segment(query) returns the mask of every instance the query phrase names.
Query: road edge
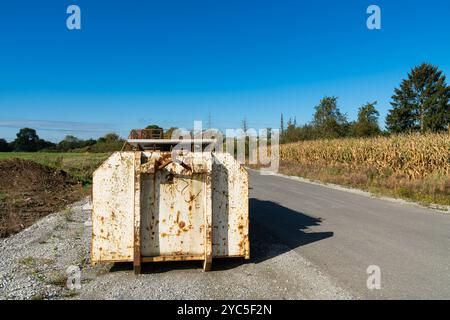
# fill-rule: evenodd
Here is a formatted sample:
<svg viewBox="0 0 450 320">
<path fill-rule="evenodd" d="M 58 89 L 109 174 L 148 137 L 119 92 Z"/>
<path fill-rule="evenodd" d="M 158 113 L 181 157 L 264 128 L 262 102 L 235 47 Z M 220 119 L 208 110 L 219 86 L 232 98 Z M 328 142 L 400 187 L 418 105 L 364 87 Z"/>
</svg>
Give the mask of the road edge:
<svg viewBox="0 0 450 320">
<path fill-rule="evenodd" d="M 276 176 L 300 182 L 326 187 L 332 189 L 351 193 L 368 197 L 375 199 L 385 200 L 390 202 L 405 205 L 409 205 L 417 208 L 428 209 L 443 214 L 450 214 L 450 206 L 436 204 L 432 204 L 426 205 L 416 202 L 403 199 L 374 194 L 374 193 L 355 188 L 347 187 L 340 185 L 312 180 L 303 177 L 286 175 L 281 173 L 270 171 L 265 171 L 263 175 L 272 176 Z M 261 174 L 260 170 L 244 167 L 249 171 Z"/>
</svg>

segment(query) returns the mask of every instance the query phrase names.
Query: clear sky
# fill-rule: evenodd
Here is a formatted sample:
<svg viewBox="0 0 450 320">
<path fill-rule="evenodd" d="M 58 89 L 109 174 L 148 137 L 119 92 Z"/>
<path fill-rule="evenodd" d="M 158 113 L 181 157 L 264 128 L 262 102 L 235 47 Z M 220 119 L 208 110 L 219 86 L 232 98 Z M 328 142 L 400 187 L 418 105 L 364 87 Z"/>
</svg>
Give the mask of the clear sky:
<svg viewBox="0 0 450 320">
<path fill-rule="evenodd" d="M 393 90 L 413 66 L 424 61 L 436 64 L 450 77 L 450 1 L 446 0 L 302 0 L 291 1 L 235 0 L 141 0 L 70 0 L 17 0 L 0 2 L 0 138 L 13 139 L 19 127 L 35 127 L 42 138 L 57 141 L 70 133 L 82 138 L 96 137 L 112 130 L 126 137 L 130 128 L 139 128 L 155 122 L 164 127 L 174 126 L 192 128 L 194 120 L 207 121 L 210 113 L 213 126 L 222 129 L 239 127 L 244 116 L 252 128 L 270 127 L 278 128 L 282 111 L 286 119 L 296 116 L 298 124 L 310 121 L 315 106 L 324 95 L 338 95 L 340 109 L 353 120 L 361 103 L 377 100 L 383 124 Z M 368 30 L 366 26 L 366 8 L 372 4 L 380 5 L 382 12 L 382 30 Z M 81 7 L 82 30 L 69 31 L 66 26 L 66 9 L 71 3 Z"/>
</svg>

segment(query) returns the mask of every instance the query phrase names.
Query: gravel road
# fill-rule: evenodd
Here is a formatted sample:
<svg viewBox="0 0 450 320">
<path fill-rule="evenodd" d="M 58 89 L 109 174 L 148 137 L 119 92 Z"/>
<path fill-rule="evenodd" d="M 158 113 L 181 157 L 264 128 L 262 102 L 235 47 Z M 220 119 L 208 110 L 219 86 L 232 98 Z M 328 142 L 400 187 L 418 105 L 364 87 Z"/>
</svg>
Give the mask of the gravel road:
<svg viewBox="0 0 450 320">
<path fill-rule="evenodd" d="M 232 259 L 214 260 L 212 272 L 204 273 L 200 262 L 174 262 L 146 264 L 141 275 L 135 277 L 131 264 L 102 264 L 92 267 L 89 263 L 89 254 L 91 229 L 89 205 L 86 199 L 61 212 L 47 216 L 29 228 L 16 235 L 0 240 L 0 299 L 352 299 L 351 295 L 336 285 L 332 280 L 294 250 L 271 235 L 269 231 L 258 223 L 251 224 L 251 249 L 252 257 L 250 261 Z M 78 266 L 81 270 L 81 290 L 68 290 L 66 286 L 66 269 L 71 266 Z"/>
</svg>

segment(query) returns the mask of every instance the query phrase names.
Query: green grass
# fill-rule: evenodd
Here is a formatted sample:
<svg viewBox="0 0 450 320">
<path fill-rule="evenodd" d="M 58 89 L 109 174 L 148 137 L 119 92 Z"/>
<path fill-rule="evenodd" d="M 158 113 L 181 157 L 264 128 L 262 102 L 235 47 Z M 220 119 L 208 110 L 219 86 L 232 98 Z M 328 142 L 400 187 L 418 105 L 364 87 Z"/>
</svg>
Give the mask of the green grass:
<svg viewBox="0 0 450 320">
<path fill-rule="evenodd" d="M 31 300 L 43 300 L 45 299 L 44 295 L 43 295 L 39 293 L 34 295 L 31 297 Z"/>
<path fill-rule="evenodd" d="M 34 267 L 39 264 L 48 264 L 46 265 L 54 264 L 55 262 L 55 261 L 51 259 L 41 258 L 37 258 L 29 256 L 28 256 L 18 260 L 19 264 L 21 264 L 28 267 Z"/>
<path fill-rule="evenodd" d="M 92 175 L 96 168 L 97 168 L 109 157 L 110 153 L 50 153 L 38 152 L 34 153 L 26 152 L 0 152 L 0 161 L 6 159 L 17 158 L 34 161 L 34 162 L 54 168 L 63 170 L 81 181 L 85 184 L 89 185 L 92 180 Z"/>
<path fill-rule="evenodd" d="M 58 286 L 65 287 L 67 283 L 67 276 L 61 271 L 53 271 L 46 275 L 46 283 Z"/>
<path fill-rule="evenodd" d="M 75 220 L 73 218 L 73 213 L 71 209 L 72 208 L 66 208 L 63 212 L 64 215 L 67 222 L 74 222 Z"/>
<path fill-rule="evenodd" d="M 33 257 L 27 256 L 29 257 L 21 258 L 19 261 L 20 264 L 31 267 L 35 266 L 37 262 L 36 262 L 37 260 Z"/>
<path fill-rule="evenodd" d="M 63 296 L 67 298 L 71 298 L 74 297 L 79 296 L 80 293 L 78 291 L 74 290 L 69 290 L 65 292 L 64 291 Z"/>
</svg>

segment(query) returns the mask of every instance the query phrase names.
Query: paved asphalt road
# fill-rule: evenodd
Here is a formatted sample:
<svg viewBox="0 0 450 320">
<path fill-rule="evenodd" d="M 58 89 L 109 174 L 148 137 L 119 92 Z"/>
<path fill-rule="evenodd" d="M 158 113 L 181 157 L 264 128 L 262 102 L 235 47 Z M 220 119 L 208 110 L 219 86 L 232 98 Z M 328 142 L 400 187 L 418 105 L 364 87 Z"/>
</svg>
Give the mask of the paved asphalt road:
<svg viewBox="0 0 450 320">
<path fill-rule="evenodd" d="M 432 299 L 450 299 L 450 215 L 409 205 L 374 198 L 277 176 L 262 176 L 255 171 L 250 171 L 250 205 L 251 223 L 261 228 L 313 263 L 318 269 L 328 275 L 339 285 L 357 297 L 364 299 Z M 381 290 L 367 290 L 367 269 L 371 264 L 381 267 Z"/>
</svg>

